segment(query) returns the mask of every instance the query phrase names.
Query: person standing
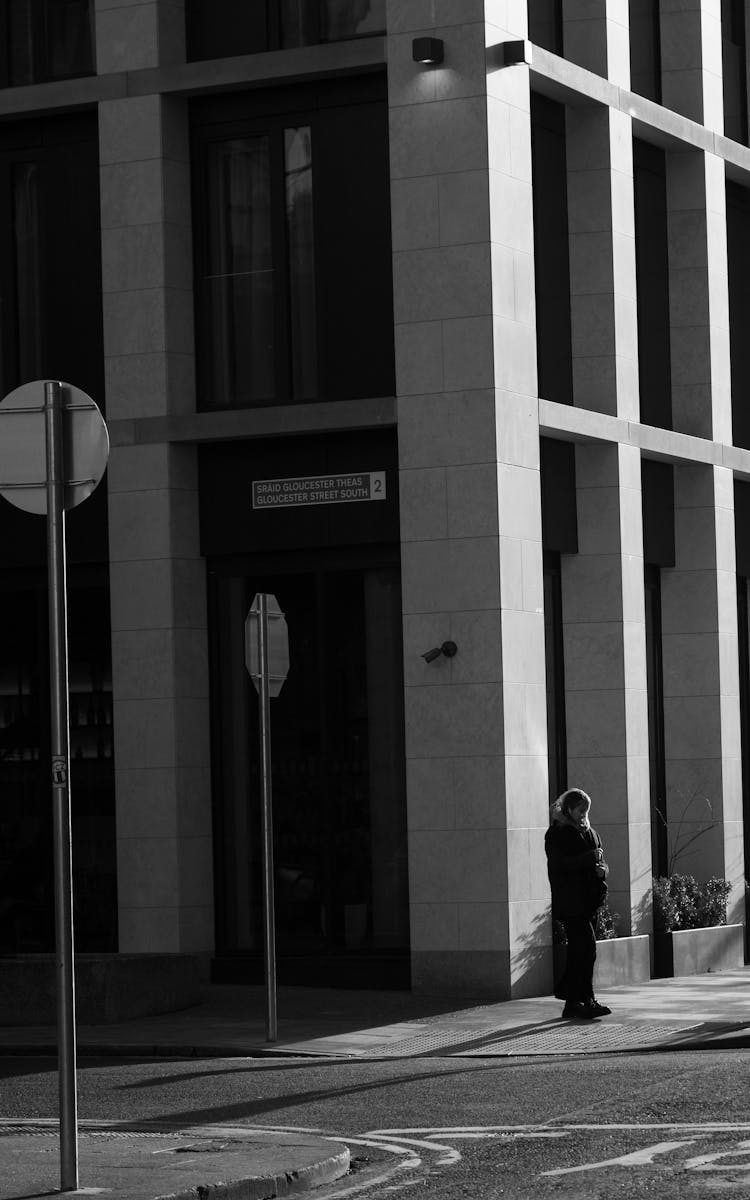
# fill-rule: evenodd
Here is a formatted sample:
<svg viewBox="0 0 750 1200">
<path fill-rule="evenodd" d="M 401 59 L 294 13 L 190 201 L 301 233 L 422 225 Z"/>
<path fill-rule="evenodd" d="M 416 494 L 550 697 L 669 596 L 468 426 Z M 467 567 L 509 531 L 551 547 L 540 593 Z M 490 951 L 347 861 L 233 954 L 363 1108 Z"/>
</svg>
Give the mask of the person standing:
<svg viewBox="0 0 750 1200">
<path fill-rule="evenodd" d="M 590 798 L 582 789 L 570 788 L 551 805 L 550 824 L 545 836 L 545 846 L 552 897 L 552 917 L 562 923 L 567 937 L 567 955 L 565 971 L 555 987 L 555 996 L 565 1001 L 562 1017 L 567 1018 L 592 1019 L 610 1014 L 612 1010 L 596 1001 L 593 988 L 593 974 L 596 957 L 595 919 L 597 911 L 606 900 L 608 867 L 605 861 L 601 840 L 589 822 Z"/>
</svg>

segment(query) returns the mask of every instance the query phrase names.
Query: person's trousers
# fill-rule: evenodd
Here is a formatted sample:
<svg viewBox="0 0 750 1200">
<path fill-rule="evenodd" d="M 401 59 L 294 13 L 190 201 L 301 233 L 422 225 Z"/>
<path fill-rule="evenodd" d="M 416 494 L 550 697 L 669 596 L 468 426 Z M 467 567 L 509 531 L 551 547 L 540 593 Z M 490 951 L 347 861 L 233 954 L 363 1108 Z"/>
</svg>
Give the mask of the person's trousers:
<svg viewBox="0 0 750 1200">
<path fill-rule="evenodd" d="M 570 1001 L 587 1001 L 593 999 L 593 974 L 596 957 L 596 941 L 593 917 L 567 917 L 562 919 L 567 939 L 566 968 L 556 987 L 556 995 Z"/>
</svg>

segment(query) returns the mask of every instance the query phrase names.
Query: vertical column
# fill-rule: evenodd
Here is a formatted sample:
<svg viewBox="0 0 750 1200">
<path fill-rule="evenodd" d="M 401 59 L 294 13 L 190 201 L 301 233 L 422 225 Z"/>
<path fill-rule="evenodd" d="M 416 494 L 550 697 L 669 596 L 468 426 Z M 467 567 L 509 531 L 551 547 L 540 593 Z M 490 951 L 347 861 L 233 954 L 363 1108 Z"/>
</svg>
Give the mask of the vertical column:
<svg viewBox="0 0 750 1200">
<path fill-rule="evenodd" d="M 662 572 L 662 609 L 667 805 L 670 845 L 684 841 L 711 817 L 705 802 L 710 801 L 717 827 L 701 836 L 675 864 L 675 870 L 724 875 L 734 884 L 729 913 L 739 913 L 743 895 L 737 621 L 732 476 L 727 469 L 700 465 L 675 468 L 675 569 Z M 673 425 L 676 430 L 725 443 L 732 440 L 724 163 L 713 155 L 694 151 L 667 155 L 667 182 Z M 662 28 L 669 22 L 671 52 L 664 62 L 665 103 L 721 132 L 723 124 L 720 6 L 677 3 L 662 4 Z"/>
<path fill-rule="evenodd" d="M 584 68 L 607 78 L 612 82 L 627 88 L 630 84 L 630 57 L 628 0 L 602 0 L 592 5 L 589 0 L 563 0 L 563 42 L 566 58 Z"/>
<path fill-rule="evenodd" d="M 95 0 L 95 26 L 98 74 L 168 65 L 185 60 L 185 23 L 184 0 Z"/>
<path fill-rule="evenodd" d="M 205 577 L 198 544 L 196 448 L 158 445 L 113 446 L 108 475 L 118 857 L 120 951 L 210 951 L 213 940 Z M 194 409 L 191 240 L 187 112 L 184 102 L 155 95 L 103 102 L 99 109 L 105 351 L 108 416 L 115 419 L 160 416 Z M 98 71 L 133 69 L 183 58 L 180 5 L 165 2 L 115 5 L 97 3 Z"/>
<path fill-rule="evenodd" d="M 731 444 L 732 436 L 725 180 L 723 160 L 699 150 L 666 155 L 667 189 L 671 365 L 673 426 L 676 431 Z"/>
<path fill-rule="evenodd" d="M 483 2 L 463 5 L 460 19 L 427 26 L 446 5 L 410 6 L 391 0 L 388 11 L 390 131 L 401 503 L 412 974 L 414 988 L 500 996 L 536 992 L 549 983 L 550 940 L 543 837 L 546 820 L 546 749 L 538 444 L 535 366 L 528 71 L 522 67 L 496 73 L 487 85 L 484 44 L 526 35 L 526 5 L 517 3 L 517 24 L 507 29 L 485 28 Z M 411 62 L 411 39 L 422 33 L 445 41 L 445 66 L 425 72 Z M 458 644 L 458 655 L 426 664 L 420 655 L 449 638 Z"/>
<path fill-rule="evenodd" d="M 592 797 L 592 820 L 602 836 L 610 866 L 610 908 L 621 915 L 621 934 L 646 932 L 650 925 L 651 862 L 647 706 L 640 455 L 636 447 L 622 446 L 577 446 L 576 454 L 579 554 L 563 557 L 563 607 L 569 785 L 583 787 Z"/>
<path fill-rule="evenodd" d="M 650 849 L 645 632 L 640 467 L 639 451 L 627 446 L 577 446 L 576 458 L 579 553 L 562 559 L 563 610 L 569 783 L 592 793 L 593 819 L 603 836 L 611 866 L 611 908 L 620 913 L 622 933 L 641 933 L 650 926 Z M 621 112 L 586 108 L 567 110 L 567 134 L 574 404 L 635 421 L 639 416 L 632 143 L 631 119 Z M 629 85 L 629 39 L 626 6 L 612 0 L 597 19 L 585 19 L 592 6 L 582 4 L 580 18 L 565 25 L 565 37 L 576 34 L 581 46 L 587 30 L 587 67 L 625 86 Z M 574 4 L 566 8 L 566 20 L 580 7 Z"/>
<path fill-rule="evenodd" d="M 723 102 L 721 24 L 721 7 L 717 0 L 659 0 L 662 75 L 662 105 L 718 132 L 723 132 Z"/>
<path fill-rule="evenodd" d="M 728 920 L 740 919 L 744 908 L 744 878 L 735 557 L 733 480 L 730 469 L 700 465 L 675 468 L 675 569 L 662 572 L 663 666 L 667 801 L 670 852 L 686 847 L 676 860 L 673 870 L 705 878 L 714 874 L 726 877 L 733 884 Z M 713 822 L 714 826 L 686 845 L 700 829 Z"/>
</svg>

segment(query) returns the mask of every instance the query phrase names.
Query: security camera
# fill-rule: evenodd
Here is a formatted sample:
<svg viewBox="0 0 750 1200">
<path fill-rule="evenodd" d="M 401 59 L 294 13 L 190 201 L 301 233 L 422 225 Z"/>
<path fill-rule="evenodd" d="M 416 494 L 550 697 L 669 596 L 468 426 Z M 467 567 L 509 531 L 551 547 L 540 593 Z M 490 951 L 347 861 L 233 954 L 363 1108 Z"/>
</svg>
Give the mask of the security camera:
<svg viewBox="0 0 750 1200">
<path fill-rule="evenodd" d="M 423 659 L 429 664 L 442 655 L 449 658 L 453 657 L 457 652 L 457 646 L 455 642 L 451 641 L 444 641 L 440 647 L 436 647 L 422 654 Z"/>
</svg>

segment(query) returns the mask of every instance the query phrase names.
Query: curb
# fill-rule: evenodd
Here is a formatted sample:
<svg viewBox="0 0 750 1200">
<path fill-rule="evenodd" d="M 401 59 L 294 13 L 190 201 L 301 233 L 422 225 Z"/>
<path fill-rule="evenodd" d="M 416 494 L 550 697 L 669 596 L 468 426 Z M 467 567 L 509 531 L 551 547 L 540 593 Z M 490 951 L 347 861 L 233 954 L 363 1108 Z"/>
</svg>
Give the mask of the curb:
<svg viewBox="0 0 750 1200">
<path fill-rule="evenodd" d="M 157 1197 L 153 1200 L 266 1200 L 270 1197 L 281 1197 L 335 1182 L 348 1172 L 350 1165 L 350 1151 L 345 1147 L 341 1152 L 308 1167 L 272 1176 L 255 1176 L 231 1181 L 196 1185 L 186 1190 Z"/>
<path fill-rule="evenodd" d="M 302 1058 L 315 1060 L 332 1058 L 344 1061 L 363 1061 L 356 1055 L 331 1055 L 321 1051 L 275 1049 L 255 1046 L 241 1047 L 235 1044 L 227 1046 L 215 1045 L 186 1045 L 141 1043 L 79 1043 L 76 1048 L 76 1057 L 137 1057 L 160 1058 L 232 1058 L 237 1057 L 257 1059 L 270 1058 Z M 0 1057 L 58 1057 L 58 1047 L 56 1043 L 19 1043 L 15 1045 L 0 1045 Z"/>
</svg>

